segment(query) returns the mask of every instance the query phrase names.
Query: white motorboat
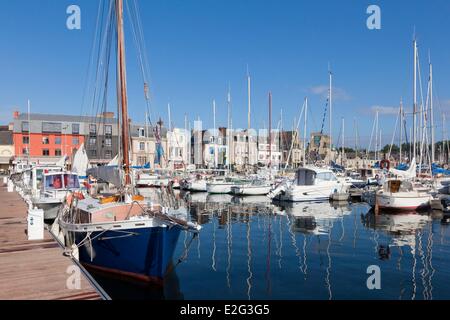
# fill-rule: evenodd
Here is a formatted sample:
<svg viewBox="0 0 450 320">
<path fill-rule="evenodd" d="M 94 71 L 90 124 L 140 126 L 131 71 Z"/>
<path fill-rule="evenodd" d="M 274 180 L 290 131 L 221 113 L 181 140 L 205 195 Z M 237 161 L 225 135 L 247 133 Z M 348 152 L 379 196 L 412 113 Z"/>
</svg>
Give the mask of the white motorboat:
<svg viewBox="0 0 450 320">
<path fill-rule="evenodd" d="M 290 201 L 294 202 L 311 201 L 320 201 L 329 200 L 332 195 L 336 192 L 346 192 L 348 187 L 346 183 L 338 180 L 332 170 L 319 168 L 302 168 L 297 171 L 294 181 L 289 180 L 281 183 L 270 192 L 268 196 L 273 199 L 281 201 Z"/>
<path fill-rule="evenodd" d="M 64 202 L 68 192 L 80 189 L 78 174 L 66 172 L 54 172 L 50 173 L 44 173 L 42 181 L 41 190 L 39 194 L 31 199 L 32 204 L 39 209 L 44 210 L 44 218 L 47 220 L 55 219 L 62 204 Z"/>
</svg>

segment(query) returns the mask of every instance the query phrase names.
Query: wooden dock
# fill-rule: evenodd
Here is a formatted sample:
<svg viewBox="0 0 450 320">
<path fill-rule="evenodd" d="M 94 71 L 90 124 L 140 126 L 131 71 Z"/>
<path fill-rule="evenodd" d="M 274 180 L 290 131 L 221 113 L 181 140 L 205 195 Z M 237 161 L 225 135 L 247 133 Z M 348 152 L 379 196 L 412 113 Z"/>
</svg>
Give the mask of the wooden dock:
<svg viewBox="0 0 450 320">
<path fill-rule="evenodd" d="M 45 233 L 45 239 L 41 241 L 28 241 L 26 232 L 27 226 L 27 206 L 17 193 L 8 193 L 6 188 L 0 181 L 0 300 L 99 300 L 108 298 L 101 289 L 97 290 L 95 281 L 88 281 L 90 276 L 78 271 L 80 281 L 70 281 L 76 278 L 71 273 L 76 265 L 72 259 L 63 255 L 63 250 L 46 229 Z M 74 287 L 74 283 L 80 283 L 77 289 L 70 289 L 67 287 Z"/>
</svg>

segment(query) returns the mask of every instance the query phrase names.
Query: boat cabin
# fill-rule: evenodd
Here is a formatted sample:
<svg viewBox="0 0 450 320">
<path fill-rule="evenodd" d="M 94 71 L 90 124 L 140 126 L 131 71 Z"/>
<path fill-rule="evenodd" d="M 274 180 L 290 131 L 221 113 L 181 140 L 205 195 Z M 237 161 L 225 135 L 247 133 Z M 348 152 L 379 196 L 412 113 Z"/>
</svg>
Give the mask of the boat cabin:
<svg viewBox="0 0 450 320">
<path fill-rule="evenodd" d="M 392 193 L 407 192 L 413 191 L 413 185 L 410 181 L 394 180 L 390 180 L 385 183 L 384 191 Z"/>
<path fill-rule="evenodd" d="M 311 186 L 316 184 L 320 182 L 331 181 L 337 181 L 337 177 L 331 170 L 319 169 L 302 168 L 297 170 L 294 182 L 297 185 Z"/>
<path fill-rule="evenodd" d="M 44 181 L 42 189 L 47 190 L 64 190 L 79 189 L 80 187 L 78 176 L 77 174 L 67 173 L 61 173 L 57 172 L 55 173 L 50 173 L 44 174 Z"/>
</svg>

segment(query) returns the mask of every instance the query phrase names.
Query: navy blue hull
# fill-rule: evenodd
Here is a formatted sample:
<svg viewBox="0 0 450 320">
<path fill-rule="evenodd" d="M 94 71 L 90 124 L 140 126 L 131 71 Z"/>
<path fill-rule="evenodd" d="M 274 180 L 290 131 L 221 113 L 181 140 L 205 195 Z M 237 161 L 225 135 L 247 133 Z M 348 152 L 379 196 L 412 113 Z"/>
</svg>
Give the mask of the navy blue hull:
<svg viewBox="0 0 450 320">
<path fill-rule="evenodd" d="M 152 282 L 161 282 L 167 272 L 168 267 L 172 260 L 181 229 L 177 226 L 170 228 L 158 227 L 116 231 L 109 231 L 102 234 L 96 238 L 101 232 L 91 234 L 92 244 L 92 251 L 89 241 L 79 249 L 79 254 L 80 262 L 87 267 L 98 271 L 116 274 L 117 276 Z M 86 233 L 78 233 L 76 239 L 77 243 L 84 239 Z M 132 234 L 130 237 L 126 234 Z"/>
</svg>

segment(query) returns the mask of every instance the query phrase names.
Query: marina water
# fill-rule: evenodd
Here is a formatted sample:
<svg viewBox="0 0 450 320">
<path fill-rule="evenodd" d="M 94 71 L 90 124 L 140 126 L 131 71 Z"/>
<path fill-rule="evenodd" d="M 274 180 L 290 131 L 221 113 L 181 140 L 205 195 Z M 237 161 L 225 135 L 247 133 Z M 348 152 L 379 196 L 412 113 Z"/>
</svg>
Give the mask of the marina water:
<svg viewBox="0 0 450 320">
<path fill-rule="evenodd" d="M 435 300 L 450 298 L 450 274 L 448 260 L 450 252 L 450 234 L 449 227 L 442 218 L 442 212 L 432 212 L 389 215 L 384 213 L 375 216 L 365 203 L 272 203 L 265 197 L 234 197 L 230 195 L 209 195 L 205 193 L 181 193 L 176 191 L 172 206 L 187 213 L 189 219 L 202 224 L 202 230 L 196 238 L 189 233 L 182 233 L 179 239 L 172 266 L 163 287 L 121 281 L 92 274 L 113 299 L 224 300 L 236 299 L 249 300 L 284 299 L 288 300 L 307 299 L 333 300 L 350 299 Z M 367 282 L 372 273 L 368 272 L 369 266 L 379 266 L 381 289 L 369 290 Z M 152 189 L 142 189 L 141 194 L 151 197 L 150 193 L 160 192 Z"/>
</svg>

